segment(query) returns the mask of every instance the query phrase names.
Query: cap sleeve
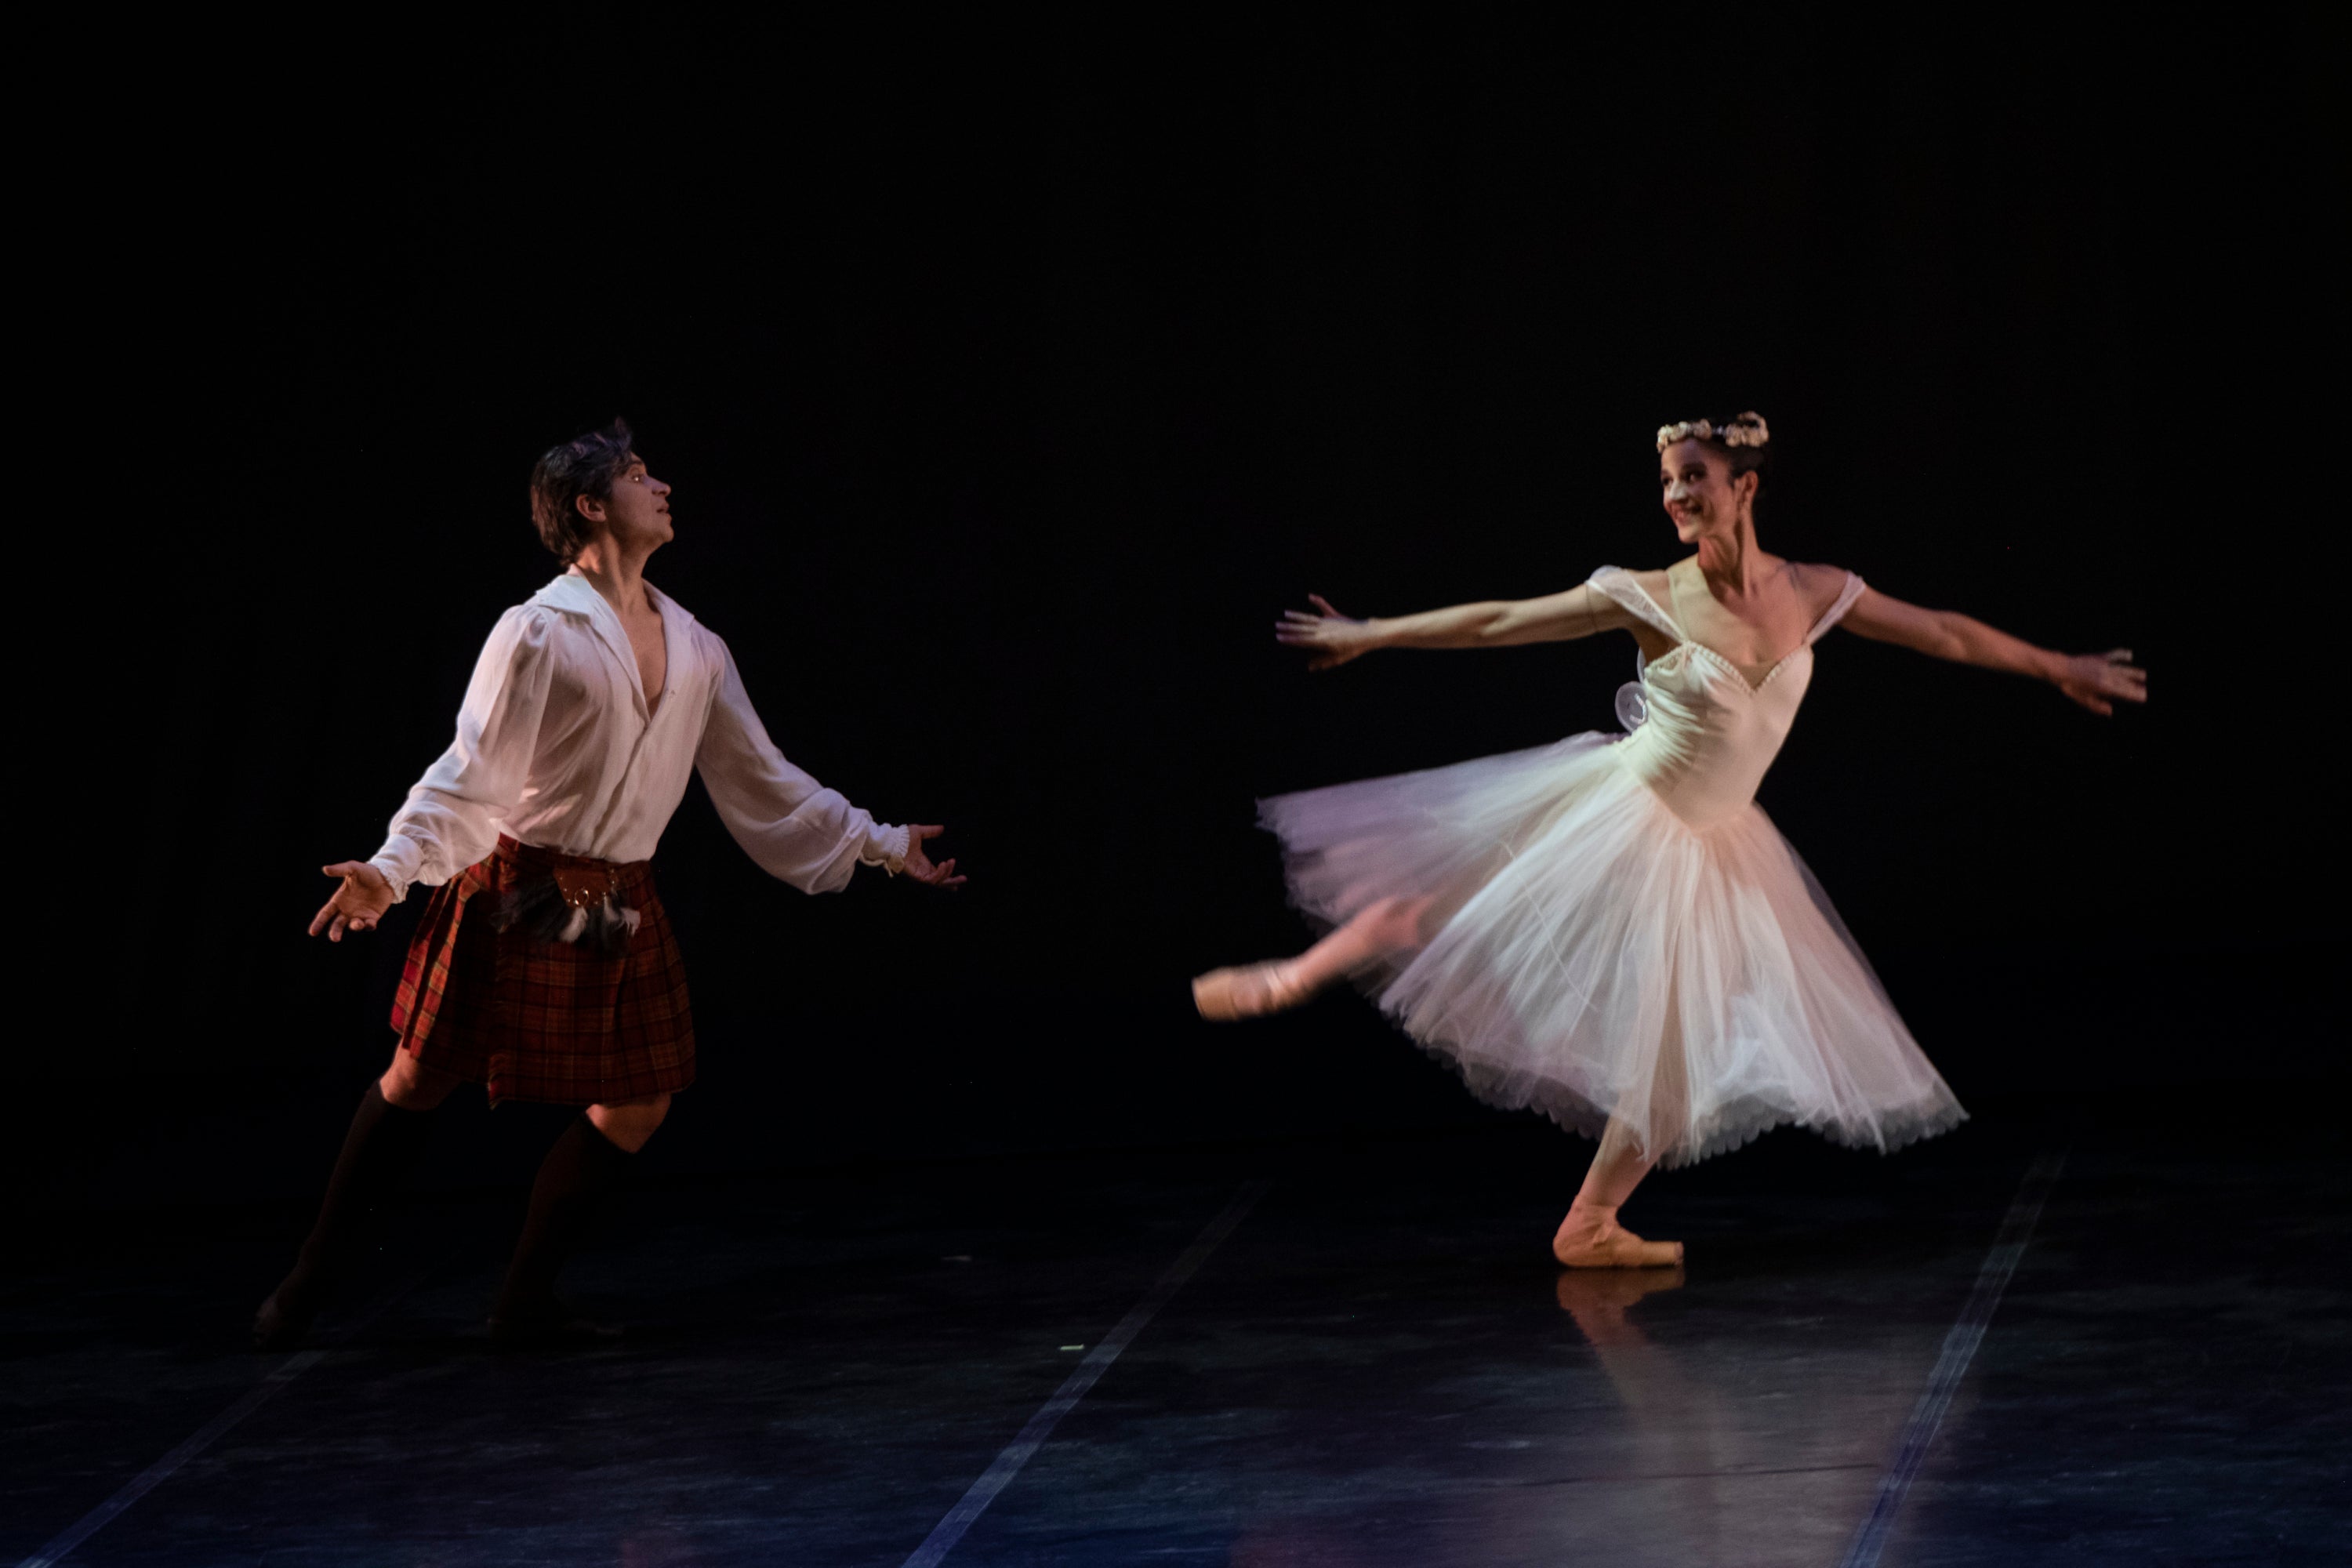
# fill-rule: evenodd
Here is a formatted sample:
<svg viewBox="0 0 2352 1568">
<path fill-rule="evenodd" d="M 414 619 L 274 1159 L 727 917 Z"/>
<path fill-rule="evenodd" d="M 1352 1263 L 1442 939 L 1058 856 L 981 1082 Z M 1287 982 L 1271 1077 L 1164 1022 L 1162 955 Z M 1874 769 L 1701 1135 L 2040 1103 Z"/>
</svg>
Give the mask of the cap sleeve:
<svg viewBox="0 0 2352 1568">
<path fill-rule="evenodd" d="M 1609 597 L 1645 623 L 1678 642 L 1688 640 L 1671 616 L 1634 579 L 1632 574 L 1621 568 L 1603 565 L 1588 578 L 1588 585 Z"/>
<path fill-rule="evenodd" d="M 1849 570 L 1845 574 L 1845 582 L 1837 598 L 1813 626 L 1806 637 L 1807 647 L 1816 642 L 1830 630 L 1845 616 L 1866 588 L 1865 582 Z"/>
</svg>

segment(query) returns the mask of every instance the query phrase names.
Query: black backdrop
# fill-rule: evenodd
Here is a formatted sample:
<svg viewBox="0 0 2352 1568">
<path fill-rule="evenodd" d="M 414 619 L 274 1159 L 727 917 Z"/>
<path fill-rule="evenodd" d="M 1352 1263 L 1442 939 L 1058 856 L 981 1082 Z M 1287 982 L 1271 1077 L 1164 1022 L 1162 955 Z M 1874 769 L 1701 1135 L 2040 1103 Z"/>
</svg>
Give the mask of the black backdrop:
<svg viewBox="0 0 2352 1568">
<path fill-rule="evenodd" d="M 267 62 L 216 35 L 161 50 L 106 138 L 61 136 L 45 164 L 77 226 L 52 312 L 89 444 L 52 585 L 97 606 L 106 724 L 67 692 L 60 786 L 145 872 L 73 871 L 90 910 L 46 962 L 95 967 L 100 1025 L 41 1058 L 85 1128 L 143 1095 L 214 1107 L 298 1084 L 340 1098 L 378 1061 L 400 933 L 332 949 L 302 937 L 326 859 L 369 854 L 405 786 L 440 747 L 483 632 L 554 570 L 527 529 L 522 481 L 539 448 L 621 412 L 675 494 L 679 535 L 649 574 L 726 638 L 786 753 L 885 818 L 943 820 L 973 882 L 952 899 L 865 873 L 847 895 L 811 900 L 758 874 L 692 793 L 660 856 L 696 986 L 705 1077 L 666 1140 L 719 1165 L 1403 1124 L 1471 1115 L 1449 1079 L 1346 997 L 1280 1024 L 1218 1033 L 1185 1022 L 1180 982 L 1195 969 L 1297 945 L 1254 795 L 1520 747 L 1607 722 L 1630 644 L 1384 658 L 1308 679 L 1266 632 L 1310 588 L 1360 614 L 1536 593 L 1675 553 L 1655 500 L 1650 431 L 1664 420 L 1759 407 L 1779 438 L 1766 542 L 2061 647 L 2132 647 L 2153 672 L 2153 705 L 2105 722 L 2026 684 L 1835 637 L 1763 803 L 1819 873 L 1962 1095 L 2329 1071 L 2339 1034 L 2316 989 L 2344 923 L 2296 896 L 2339 861 L 2310 760 L 2261 763 L 2267 725 L 2317 725 L 2330 630 L 2287 563 L 2344 510 L 2339 416 L 2326 416 L 2345 274 L 2315 34 L 2295 17 L 2129 18 L 2116 26 L 1727 18 L 1677 30 L 1486 18 L 1109 33 L 1045 26 L 691 36 L 657 23 L 540 37 L 279 39 Z"/>
</svg>

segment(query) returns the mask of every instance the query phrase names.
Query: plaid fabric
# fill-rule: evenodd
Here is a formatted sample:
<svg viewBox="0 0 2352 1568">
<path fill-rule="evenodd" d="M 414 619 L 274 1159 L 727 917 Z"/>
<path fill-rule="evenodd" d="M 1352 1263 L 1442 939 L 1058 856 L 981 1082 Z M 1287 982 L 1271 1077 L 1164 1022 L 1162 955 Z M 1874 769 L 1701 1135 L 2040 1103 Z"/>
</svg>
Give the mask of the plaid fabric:
<svg viewBox="0 0 2352 1568">
<path fill-rule="evenodd" d="M 585 946 L 537 941 L 517 925 L 503 932 L 495 928 L 499 895 L 558 866 L 604 868 L 605 864 L 499 837 L 494 854 L 434 891 L 407 954 L 390 1020 L 402 1046 L 423 1063 L 485 1085 L 492 1104 L 508 1099 L 570 1105 L 618 1102 L 685 1089 L 693 1081 L 696 1047 L 681 955 L 653 884 L 649 861 L 615 866 L 624 901 L 640 911 L 641 924 L 620 956 L 605 956 Z"/>
</svg>

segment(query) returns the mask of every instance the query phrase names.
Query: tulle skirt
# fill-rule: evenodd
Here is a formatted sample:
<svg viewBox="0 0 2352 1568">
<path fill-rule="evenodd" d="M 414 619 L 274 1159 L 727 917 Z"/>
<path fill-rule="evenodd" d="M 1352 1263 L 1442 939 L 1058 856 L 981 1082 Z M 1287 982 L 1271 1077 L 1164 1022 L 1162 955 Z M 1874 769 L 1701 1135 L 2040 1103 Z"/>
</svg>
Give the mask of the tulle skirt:
<svg viewBox="0 0 2352 1568">
<path fill-rule="evenodd" d="M 1284 842 L 1292 900 L 1318 923 L 1340 924 L 1381 899 L 1429 898 L 1419 945 L 1396 952 L 1360 979 L 1381 1007 L 1422 1046 L 1454 1064 L 1478 1099 L 1507 1108 L 1534 1107 L 1570 1129 L 1593 1135 L 1618 1118 L 1647 1156 L 1669 1167 L 1736 1147 L 1777 1124 L 1798 1123 L 1845 1143 L 1885 1151 L 1952 1127 L 1966 1114 L 1911 1036 L 1830 903 L 1793 850 L 1753 803 L 1701 832 L 1683 823 L 1616 756 L 1614 735 L 1585 734 L 1528 751 L 1264 800 L 1260 821 Z"/>
</svg>

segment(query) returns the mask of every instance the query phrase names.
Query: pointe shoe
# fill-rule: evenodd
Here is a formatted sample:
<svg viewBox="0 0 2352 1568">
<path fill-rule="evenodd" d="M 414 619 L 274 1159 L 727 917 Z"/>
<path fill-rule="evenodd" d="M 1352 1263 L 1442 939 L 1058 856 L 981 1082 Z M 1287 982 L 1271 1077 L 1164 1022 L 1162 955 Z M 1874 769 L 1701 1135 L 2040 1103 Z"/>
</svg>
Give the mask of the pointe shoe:
<svg viewBox="0 0 2352 1568">
<path fill-rule="evenodd" d="M 1578 1213 L 1573 1207 L 1555 1236 L 1552 1251 L 1558 1262 L 1570 1268 L 1654 1268 L 1676 1267 L 1684 1261 L 1683 1243 L 1648 1241 L 1617 1225 L 1613 1213 L 1604 1215 Z"/>
<path fill-rule="evenodd" d="M 1192 984 L 1196 1008 L 1202 1018 L 1215 1022 L 1227 1022 L 1264 1016 L 1293 1008 L 1308 999 L 1309 992 L 1295 980 L 1289 962 L 1276 961 L 1213 970 L 1195 978 Z"/>
</svg>

